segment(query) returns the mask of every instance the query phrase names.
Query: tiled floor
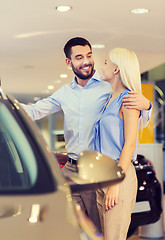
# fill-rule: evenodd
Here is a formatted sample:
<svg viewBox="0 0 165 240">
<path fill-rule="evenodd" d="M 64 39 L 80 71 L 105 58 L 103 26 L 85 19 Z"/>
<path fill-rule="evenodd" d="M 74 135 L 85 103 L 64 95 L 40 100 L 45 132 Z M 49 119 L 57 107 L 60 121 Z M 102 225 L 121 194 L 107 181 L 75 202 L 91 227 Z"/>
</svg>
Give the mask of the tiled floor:
<svg viewBox="0 0 165 240">
<path fill-rule="evenodd" d="M 160 240 L 165 240 L 165 233 L 164 234 L 164 237 L 160 238 L 152 238 L 151 237 L 149 238 L 144 237 L 146 238 L 142 237 L 144 238 L 140 237 L 139 238 L 138 232 L 138 230 L 135 235 L 131 236 L 128 240 L 144 240 L 151 239 L 158 240 L 162 239 Z M 165 195 L 163 197 L 163 209 L 164 209 L 163 213 L 163 217 L 164 221 L 163 219 L 164 225 L 164 232 L 165 232 Z"/>
</svg>

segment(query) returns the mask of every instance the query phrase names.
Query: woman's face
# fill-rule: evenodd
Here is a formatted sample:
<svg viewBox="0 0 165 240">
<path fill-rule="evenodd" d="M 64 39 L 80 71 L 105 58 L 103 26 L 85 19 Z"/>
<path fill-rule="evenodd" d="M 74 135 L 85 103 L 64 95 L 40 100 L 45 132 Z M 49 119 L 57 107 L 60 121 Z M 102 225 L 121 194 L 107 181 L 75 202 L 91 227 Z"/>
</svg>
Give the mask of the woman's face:
<svg viewBox="0 0 165 240">
<path fill-rule="evenodd" d="M 116 64 L 112 63 L 112 62 L 109 58 L 109 56 L 106 61 L 105 59 L 105 64 L 103 68 L 102 69 L 102 77 L 104 81 L 108 81 L 108 82 L 113 79 L 115 75 L 114 73 L 116 66 Z"/>
</svg>

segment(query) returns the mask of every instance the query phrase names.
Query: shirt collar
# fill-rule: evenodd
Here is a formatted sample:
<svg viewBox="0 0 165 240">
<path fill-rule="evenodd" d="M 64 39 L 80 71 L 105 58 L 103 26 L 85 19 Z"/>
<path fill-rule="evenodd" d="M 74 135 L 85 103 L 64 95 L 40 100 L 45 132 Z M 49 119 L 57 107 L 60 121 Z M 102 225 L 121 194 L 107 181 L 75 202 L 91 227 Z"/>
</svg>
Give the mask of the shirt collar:
<svg viewBox="0 0 165 240">
<path fill-rule="evenodd" d="M 93 82 L 96 81 L 101 81 L 102 80 L 101 75 L 100 76 L 96 70 L 95 72 L 91 79 L 90 78 L 87 84 L 88 85 Z M 78 84 L 77 85 L 76 75 L 70 85 L 72 89 L 73 88 L 76 87 Z"/>
</svg>

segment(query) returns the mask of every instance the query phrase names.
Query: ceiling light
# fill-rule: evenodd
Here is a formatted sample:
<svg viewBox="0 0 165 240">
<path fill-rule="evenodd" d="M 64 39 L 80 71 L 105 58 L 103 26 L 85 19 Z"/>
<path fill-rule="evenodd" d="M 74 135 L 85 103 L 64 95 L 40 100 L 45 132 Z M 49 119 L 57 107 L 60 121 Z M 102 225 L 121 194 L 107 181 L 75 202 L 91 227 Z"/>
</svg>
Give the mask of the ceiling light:
<svg viewBox="0 0 165 240">
<path fill-rule="evenodd" d="M 132 8 L 131 13 L 136 14 L 144 14 L 149 12 L 149 9 L 141 8 L 137 8 L 139 9 L 133 9 Z"/>
<path fill-rule="evenodd" d="M 100 49 L 105 48 L 105 45 L 101 44 L 95 44 L 91 46 L 94 48 Z"/>
<path fill-rule="evenodd" d="M 54 86 L 53 85 L 49 85 L 48 88 L 50 90 L 54 89 Z"/>
<path fill-rule="evenodd" d="M 63 78 L 67 78 L 69 76 L 66 74 L 60 74 L 60 77 Z"/>
<path fill-rule="evenodd" d="M 19 39 L 25 38 L 29 38 L 39 36 L 52 34 L 55 32 L 51 31 L 46 31 L 48 32 L 44 31 L 42 32 L 33 32 L 21 34 L 15 35 L 14 38 Z"/>
<path fill-rule="evenodd" d="M 61 84 L 61 80 L 55 80 L 54 82 L 59 84 L 60 82 Z"/>
<path fill-rule="evenodd" d="M 66 12 L 72 9 L 70 6 L 60 6 L 56 7 L 56 11 L 57 10 L 60 12 Z"/>
</svg>

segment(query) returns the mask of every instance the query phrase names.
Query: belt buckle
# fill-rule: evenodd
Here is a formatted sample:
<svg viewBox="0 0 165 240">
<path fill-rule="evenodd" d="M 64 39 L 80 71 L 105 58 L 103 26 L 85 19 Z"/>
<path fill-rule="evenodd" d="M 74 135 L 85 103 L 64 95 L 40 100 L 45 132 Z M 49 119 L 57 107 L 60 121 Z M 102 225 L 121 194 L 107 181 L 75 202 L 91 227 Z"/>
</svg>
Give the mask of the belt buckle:
<svg viewBox="0 0 165 240">
<path fill-rule="evenodd" d="M 76 163 L 76 160 L 75 160 L 71 158 L 69 158 L 69 162 L 73 165 L 77 164 Z"/>
</svg>

